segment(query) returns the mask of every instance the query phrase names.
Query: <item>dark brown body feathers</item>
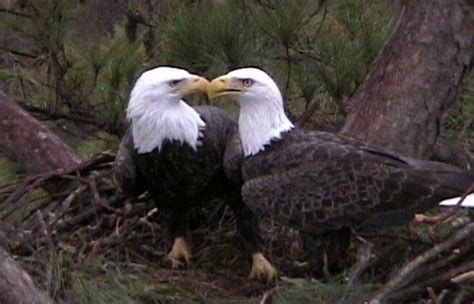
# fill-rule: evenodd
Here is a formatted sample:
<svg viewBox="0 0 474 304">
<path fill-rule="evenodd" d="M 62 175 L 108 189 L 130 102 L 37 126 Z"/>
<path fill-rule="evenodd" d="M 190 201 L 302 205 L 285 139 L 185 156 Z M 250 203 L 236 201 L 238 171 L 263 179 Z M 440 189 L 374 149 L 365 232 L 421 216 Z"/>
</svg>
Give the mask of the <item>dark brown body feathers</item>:
<svg viewBox="0 0 474 304">
<path fill-rule="evenodd" d="M 329 133 L 295 129 L 283 135 L 282 139 L 275 141 L 263 151 L 255 155 L 244 159 L 242 169 L 244 184 L 242 191 L 243 198 L 247 205 L 259 214 L 272 215 L 283 220 L 294 227 L 308 232 L 321 233 L 342 227 L 377 226 L 399 224 L 410 219 L 413 214 L 437 205 L 440 200 L 462 194 L 474 180 L 473 176 L 453 166 L 403 157 L 382 149 L 367 146 L 358 140 Z"/>
<path fill-rule="evenodd" d="M 156 149 L 149 153 L 138 154 L 134 148 L 132 135 L 129 129 L 122 141 L 118 151 L 114 168 L 115 178 L 120 188 L 128 195 L 137 195 L 148 190 L 154 201 L 165 216 L 172 237 L 183 236 L 187 227 L 187 217 L 193 208 L 198 208 L 215 198 L 221 199 L 229 206 L 236 216 L 237 228 L 243 238 L 247 250 L 252 254 L 259 249 L 259 235 L 257 222 L 253 214 L 242 201 L 241 194 L 240 164 L 241 158 L 237 124 L 227 116 L 225 112 L 215 107 L 203 106 L 194 107 L 206 125 L 201 141 L 196 151 L 188 145 L 173 141 L 164 142 L 160 152 Z"/>
<path fill-rule="evenodd" d="M 200 144 L 196 151 L 188 144 L 165 140 L 160 151 L 156 149 L 149 153 L 138 154 L 133 146 L 133 138 L 130 128 L 123 139 L 118 152 L 115 166 L 116 178 L 121 188 L 129 194 L 136 195 L 141 192 L 148 190 L 157 204 L 161 206 L 185 206 L 189 203 L 194 204 L 198 201 L 206 199 L 222 192 L 226 181 L 222 161 L 224 154 L 228 136 L 237 126 L 223 111 L 214 107 L 198 106 L 194 108 L 199 114 L 206 125 Z"/>
</svg>

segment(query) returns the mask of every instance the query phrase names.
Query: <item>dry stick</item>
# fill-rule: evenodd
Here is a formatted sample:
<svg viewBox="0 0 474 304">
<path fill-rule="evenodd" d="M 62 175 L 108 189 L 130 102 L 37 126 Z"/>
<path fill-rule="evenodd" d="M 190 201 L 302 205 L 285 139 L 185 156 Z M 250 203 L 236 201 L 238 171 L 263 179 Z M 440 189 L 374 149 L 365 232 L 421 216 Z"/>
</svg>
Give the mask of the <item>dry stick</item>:
<svg viewBox="0 0 474 304">
<path fill-rule="evenodd" d="M 15 188 L 16 190 L 19 186 L 19 183 L 17 182 L 12 182 L 10 183 L 1 185 L 0 188 L 0 195 L 6 195 L 4 194 L 12 195 L 10 194 L 14 192 Z"/>
<path fill-rule="evenodd" d="M 9 14 L 20 17 L 30 18 L 34 17 L 32 15 L 26 14 L 22 12 L 20 12 L 6 8 L 0 8 L 0 13 L 4 13 Z"/>
<path fill-rule="evenodd" d="M 64 201 L 60 204 L 60 208 L 53 221 L 48 224 L 48 227 L 51 228 L 58 220 L 63 218 L 66 213 L 69 209 L 72 203 L 75 199 L 77 197 L 88 188 L 84 185 L 81 185 L 81 186 L 77 188 L 64 199 Z"/>
<path fill-rule="evenodd" d="M 266 292 L 264 294 L 259 304 L 270 304 L 274 303 L 274 299 L 278 294 L 281 289 L 282 288 L 277 286 Z"/>
<path fill-rule="evenodd" d="M 89 244 L 93 247 L 92 248 L 88 255 L 92 256 L 96 254 L 100 247 L 107 245 L 109 246 L 121 243 L 124 243 L 136 234 L 133 228 L 138 224 L 141 218 L 136 218 L 138 219 L 133 219 L 129 221 L 125 221 L 121 229 L 125 232 L 121 235 L 117 235 L 117 228 L 107 236 L 101 238 L 93 241 Z"/>
<path fill-rule="evenodd" d="M 370 304 L 374 304 L 383 303 L 385 299 L 389 296 L 389 294 L 399 289 L 409 283 L 413 278 L 409 281 L 408 279 L 416 269 L 437 256 L 456 245 L 460 242 L 474 234 L 474 223 L 470 223 L 463 228 L 459 230 L 451 237 L 442 243 L 435 246 L 434 247 L 418 256 L 401 269 L 397 276 L 396 276 L 387 283 L 383 289 L 370 300 Z"/>
<path fill-rule="evenodd" d="M 101 207 L 116 214 L 122 215 L 122 213 L 118 210 L 109 206 L 106 202 L 100 195 L 97 185 L 96 179 L 94 175 L 91 175 L 87 180 L 88 185 L 92 193 L 93 200 L 96 205 Z"/>
<path fill-rule="evenodd" d="M 355 264 L 351 273 L 347 284 L 349 289 L 350 288 L 354 287 L 359 281 L 361 277 L 374 260 L 373 249 L 374 247 L 372 243 L 365 241 L 365 243 L 360 246 L 357 253 L 357 263 Z"/>
<path fill-rule="evenodd" d="M 453 300 L 452 304 L 459 304 L 466 303 L 466 298 L 470 295 L 469 291 L 465 290 L 466 289 L 461 289 L 457 294 Z"/>
<path fill-rule="evenodd" d="M 453 304 L 459 304 L 464 303 L 466 299 L 469 295 L 473 298 L 474 290 L 474 270 L 472 270 L 458 275 L 452 278 L 451 281 L 456 284 L 460 287 L 460 289 L 453 301 Z"/>
<path fill-rule="evenodd" d="M 108 167 L 110 162 L 113 161 L 114 155 L 109 151 L 105 151 L 92 158 L 90 161 L 84 162 L 72 168 L 64 169 L 62 168 L 35 175 L 30 176 L 25 179 L 22 183 L 2 204 L 7 205 L 13 202 L 17 201 L 24 195 L 31 190 L 42 186 L 49 180 L 56 177 L 60 177 L 61 178 L 66 175 L 69 175 L 75 172 L 79 172 L 85 174 L 99 167 L 106 165 Z M 4 215 L 5 217 L 9 215 Z"/>
<path fill-rule="evenodd" d="M 44 181 L 49 177 L 45 176 L 41 176 L 38 178 L 32 177 L 26 178 L 24 182 L 3 202 L 4 205 L 8 205 L 19 200 L 21 197 L 31 190 L 38 187 L 42 185 Z M 10 214 L 6 214 L 3 218 L 7 217 Z"/>
<path fill-rule="evenodd" d="M 420 270 L 416 275 L 419 279 L 420 278 L 425 275 L 428 276 L 432 277 L 434 272 L 450 264 L 452 264 L 462 258 L 467 254 L 470 252 L 471 246 L 471 245 L 467 243 L 462 246 L 463 247 L 458 247 L 459 252 L 455 253 L 454 252 L 449 256 L 444 259 L 434 262 Z"/>
<path fill-rule="evenodd" d="M 474 270 L 472 270 L 461 274 L 457 276 L 452 278 L 451 281 L 457 284 L 463 286 L 461 285 L 471 286 L 472 289 L 474 289 Z"/>
<path fill-rule="evenodd" d="M 451 269 L 432 278 L 419 284 L 398 291 L 389 298 L 401 301 L 402 299 L 406 299 L 408 297 L 412 297 L 418 294 L 423 291 L 428 287 L 444 287 L 440 286 L 443 282 L 449 285 L 455 284 L 451 282 L 452 278 L 473 270 L 474 270 L 474 261 L 469 261 L 455 268 Z"/>
<path fill-rule="evenodd" d="M 374 245 L 370 242 L 367 241 L 360 237 L 359 237 L 364 243 L 358 248 L 357 255 L 357 262 L 352 268 L 347 285 L 347 293 L 351 294 L 357 286 L 357 284 L 362 276 L 370 265 L 373 263 L 374 259 L 373 251 Z M 347 303 L 347 297 L 345 296 L 339 300 L 339 304 Z"/>
<path fill-rule="evenodd" d="M 429 295 L 431 299 L 431 302 L 435 304 L 441 304 L 446 296 L 449 292 L 447 289 L 443 289 L 438 296 L 437 296 L 432 287 L 428 287 L 427 290 Z"/>
<path fill-rule="evenodd" d="M 41 233 L 46 239 L 51 253 L 54 249 L 55 248 L 53 239 L 48 231 L 48 228 L 46 224 L 43 216 L 40 210 L 39 209 L 36 213 L 37 220 L 39 224 Z"/>
<path fill-rule="evenodd" d="M 301 127 L 302 126 L 311 118 L 313 114 L 321 108 L 321 101 L 320 99 L 316 97 L 316 93 L 315 95 L 310 102 L 308 107 L 302 115 L 297 119 L 296 124 Z"/>
</svg>

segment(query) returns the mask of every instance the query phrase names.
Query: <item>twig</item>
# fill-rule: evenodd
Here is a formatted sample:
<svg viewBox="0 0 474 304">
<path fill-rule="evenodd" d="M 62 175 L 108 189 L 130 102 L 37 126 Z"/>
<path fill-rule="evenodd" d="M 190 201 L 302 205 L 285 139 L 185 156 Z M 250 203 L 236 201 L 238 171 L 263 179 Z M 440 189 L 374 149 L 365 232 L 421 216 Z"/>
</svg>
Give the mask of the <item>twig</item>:
<svg viewBox="0 0 474 304">
<path fill-rule="evenodd" d="M 138 223 L 144 224 L 148 226 L 150 229 L 152 233 L 152 239 L 155 239 L 155 228 L 153 224 L 148 219 L 160 211 L 156 207 L 152 209 L 143 217 L 139 218 Z"/>
<path fill-rule="evenodd" d="M 36 213 L 37 220 L 39 224 L 41 234 L 46 238 L 50 251 L 51 252 L 55 251 L 54 250 L 54 243 L 52 238 L 48 231 L 48 229 L 43 216 L 40 210 L 39 209 Z"/>
<path fill-rule="evenodd" d="M 75 199 L 77 197 L 88 188 L 84 185 L 81 185 L 75 190 L 67 196 L 61 204 L 60 209 L 56 215 L 54 219 L 49 225 L 49 227 L 51 227 L 55 224 L 56 224 L 58 220 L 63 218 L 66 213 L 69 209 L 72 203 Z"/>
<path fill-rule="evenodd" d="M 16 11 L 4 8 L 0 8 L 0 12 L 3 13 L 14 15 L 19 17 L 32 18 L 33 16 L 31 15 Z"/>
<path fill-rule="evenodd" d="M 93 200 L 95 204 L 114 213 L 119 214 L 123 214 L 118 210 L 109 206 L 104 199 L 100 196 L 97 185 L 96 180 L 94 175 L 92 175 L 88 177 L 87 182 L 92 193 Z"/>
<path fill-rule="evenodd" d="M 274 303 L 274 299 L 276 295 L 277 295 L 281 288 L 277 286 L 266 292 L 264 294 L 259 304 L 270 304 Z"/>
<path fill-rule="evenodd" d="M 474 270 L 473 270 L 466 272 L 456 276 L 451 279 L 452 282 L 457 284 L 462 287 L 466 286 L 470 287 L 471 290 L 474 291 Z"/>
<path fill-rule="evenodd" d="M 417 295 L 425 291 L 429 287 L 435 287 L 439 288 L 442 287 L 446 287 L 443 285 L 455 285 L 451 281 L 453 277 L 455 277 L 466 272 L 474 270 L 474 262 L 470 261 L 459 266 L 451 269 L 436 276 L 433 276 L 428 280 L 401 290 L 396 292 L 388 297 L 391 300 L 404 301 L 408 298 L 412 298 Z"/>
<path fill-rule="evenodd" d="M 436 295 L 436 294 L 433 289 L 434 288 L 428 287 L 427 290 L 433 304 L 442 304 L 444 299 L 449 292 L 447 289 L 443 289 L 439 295 Z"/>
<path fill-rule="evenodd" d="M 471 244 L 465 244 L 461 248 L 457 248 L 456 253 L 453 249 L 453 252 L 447 257 L 443 259 L 434 262 L 428 265 L 419 271 L 416 275 L 418 278 L 422 278 L 423 276 L 427 276 L 432 278 L 434 273 L 445 266 L 454 264 L 456 261 L 463 257 L 470 252 L 471 246 Z"/>
<path fill-rule="evenodd" d="M 373 243 L 365 241 L 359 248 L 357 254 L 357 263 L 353 266 L 353 270 L 352 270 L 347 284 L 349 289 L 353 287 L 360 281 L 361 277 L 371 264 L 374 260 L 373 247 L 374 249 Z"/>
<path fill-rule="evenodd" d="M 4 206 L 7 206 L 19 200 L 27 193 L 33 189 L 40 187 L 48 178 L 47 176 L 42 176 L 35 180 L 34 178 L 26 178 L 24 182 L 3 202 Z M 2 219 L 4 219 L 11 215 L 16 209 L 12 208 L 13 209 L 9 211 L 2 215 Z"/>
<path fill-rule="evenodd" d="M 287 115 L 290 119 L 290 120 L 294 120 L 294 116 L 289 107 L 288 104 L 287 98 L 292 74 L 292 59 L 290 53 L 290 46 L 285 41 L 284 45 L 285 49 L 285 57 L 287 65 L 287 74 L 285 88 L 283 96 L 284 104 L 284 110 Z"/>
<path fill-rule="evenodd" d="M 31 105 L 26 103 L 21 102 L 21 106 L 29 112 L 38 114 L 48 118 L 49 120 L 64 119 L 72 120 L 72 121 L 85 124 L 88 124 L 99 127 L 102 127 L 106 124 L 90 117 L 84 116 L 74 115 L 63 113 L 48 109 Z"/>
<path fill-rule="evenodd" d="M 25 57 L 29 58 L 34 59 L 38 58 L 38 56 L 32 54 L 26 53 L 22 51 L 15 50 L 3 47 L 0 47 L 0 50 L 8 52 L 14 55 Z"/>
<path fill-rule="evenodd" d="M 369 266 L 373 263 L 374 259 L 373 249 L 374 247 L 372 243 L 367 241 L 360 237 L 357 237 L 364 243 L 358 248 L 357 255 L 357 263 L 353 266 L 351 271 L 349 277 L 347 285 L 347 294 L 351 294 L 355 289 L 362 276 Z M 341 304 L 347 303 L 347 296 L 343 296 L 337 303 Z"/>
<path fill-rule="evenodd" d="M 452 304 L 459 304 L 466 303 L 466 299 L 470 294 L 470 292 L 466 290 L 463 289 L 459 291 L 453 300 Z"/>
<path fill-rule="evenodd" d="M 296 123 L 297 125 L 301 127 L 302 126 L 311 118 L 313 114 L 321 108 L 321 101 L 320 99 L 316 97 L 316 93 L 315 95 L 310 102 L 309 106 L 308 107 L 305 111 L 298 119 Z"/>
<path fill-rule="evenodd" d="M 401 269 L 399 273 L 385 285 L 385 287 L 370 300 L 370 304 L 384 303 L 385 299 L 387 299 L 391 293 L 401 288 L 413 280 L 412 275 L 414 271 L 426 263 L 459 243 L 467 238 L 471 237 L 474 233 L 474 223 L 470 223 L 463 228 L 459 230 L 451 237 L 442 243 L 435 246 L 434 247 L 418 256 Z M 410 276 L 412 279 L 409 280 Z"/>
</svg>

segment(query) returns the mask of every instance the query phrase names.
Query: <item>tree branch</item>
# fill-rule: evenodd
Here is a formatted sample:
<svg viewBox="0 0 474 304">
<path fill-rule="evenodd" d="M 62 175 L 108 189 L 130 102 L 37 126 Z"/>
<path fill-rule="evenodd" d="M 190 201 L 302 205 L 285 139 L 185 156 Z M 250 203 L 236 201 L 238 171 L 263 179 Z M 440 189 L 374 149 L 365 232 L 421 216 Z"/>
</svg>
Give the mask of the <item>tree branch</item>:
<svg viewBox="0 0 474 304">
<path fill-rule="evenodd" d="M 80 164 L 82 160 L 73 149 L 68 146 L 58 137 L 25 111 L 6 95 L 0 91 L 0 149 L 9 157 L 17 161 L 26 173 L 32 174 L 45 172 L 57 169 L 74 167 Z M 57 188 L 62 185 L 56 185 Z"/>
<path fill-rule="evenodd" d="M 5 304 L 15 304 L 19 303 L 28 304 L 53 304 L 52 300 L 45 294 L 36 288 L 29 274 L 24 271 L 8 253 L 0 246 L 0 303 Z"/>
<path fill-rule="evenodd" d="M 470 223 L 463 228 L 457 231 L 452 237 L 428 250 L 423 253 L 410 262 L 400 270 L 398 274 L 387 283 L 383 289 L 370 300 L 370 304 L 385 303 L 385 300 L 395 291 L 400 289 L 410 283 L 413 279 L 413 273 L 423 265 L 437 257 L 442 253 L 448 250 L 467 238 L 471 238 L 474 234 L 474 223 Z"/>
<path fill-rule="evenodd" d="M 4 13 L 13 15 L 21 17 L 30 18 L 32 18 L 32 15 L 31 15 L 24 13 L 8 9 L 4 8 L 0 8 L 0 13 Z"/>
</svg>

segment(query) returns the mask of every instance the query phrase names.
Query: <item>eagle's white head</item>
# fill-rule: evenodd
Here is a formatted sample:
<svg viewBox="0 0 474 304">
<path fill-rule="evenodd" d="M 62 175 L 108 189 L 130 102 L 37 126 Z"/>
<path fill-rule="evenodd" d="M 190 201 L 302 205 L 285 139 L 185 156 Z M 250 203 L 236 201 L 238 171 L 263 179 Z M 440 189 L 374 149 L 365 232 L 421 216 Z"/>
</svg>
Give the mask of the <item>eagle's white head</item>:
<svg viewBox="0 0 474 304">
<path fill-rule="evenodd" d="M 131 120 L 134 144 L 139 153 L 147 153 L 152 151 L 156 148 L 160 150 L 165 139 L 186 143 L 196 150 L 205 125 L 197 112 L 181 99 L 186 95 L 198 91 L 206 92 L 208 81 L 200 76 L 193 75 L 182 69 L 162 66 L 144 72 L 136 82 L 131 92 L 127 112 L 127 118 Z"/>
<path fill-rule="evenodd" d="M 242 68 L 230 72 L 211 81 L 208 87 L 208 96 L 211 99 L 221 96 L 230 96 L 240 104 L 239 129 L 243 148 L 245 156 L 253 155 L 265 149 L 265 145 L 269 144 L 272 140 L 281 138 L 281 134 L 293 128 L 293 125 L 284 112 L 282 95 L 274 80 L 265 72 L 256 68 Z"/>
</svg>

